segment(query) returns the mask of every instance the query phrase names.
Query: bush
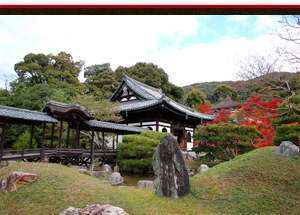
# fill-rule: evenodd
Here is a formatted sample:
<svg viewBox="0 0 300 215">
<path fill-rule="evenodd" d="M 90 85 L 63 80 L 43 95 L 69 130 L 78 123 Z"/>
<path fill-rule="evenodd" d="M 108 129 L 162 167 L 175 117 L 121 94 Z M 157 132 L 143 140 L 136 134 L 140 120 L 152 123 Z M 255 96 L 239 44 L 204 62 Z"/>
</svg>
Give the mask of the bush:
<svg viewBox="0 0 300 215">
<path fill-rule="evenodd" d="M 137 135 L 138 134 L 130 135 L 123 135 L 123 143 L 120 143 L 117 148 L 120 152 L 118 154 L 119 160 L 119 164 L 123 169 L 131 171 L 135 169 L 139 169 L 145 171 L 143 172 L 148 172 L 152 167 L 152 156 L 157 146 L 166 134 L 171 134 L 169 133 L 165 133 L 153 131 L 147 131 Z"/>
<path fill-rule="evenodd" d="M 26 130 L 17 140 L 13 145 L 13 148 L 20 149 L 25 148 L 29 148 L 30 146 L 30 141 L 31 137 L 30 133 Z M 32 144 L 33 148 L 37 148 L 37 144 L 34 138 Z"/>
</svg>

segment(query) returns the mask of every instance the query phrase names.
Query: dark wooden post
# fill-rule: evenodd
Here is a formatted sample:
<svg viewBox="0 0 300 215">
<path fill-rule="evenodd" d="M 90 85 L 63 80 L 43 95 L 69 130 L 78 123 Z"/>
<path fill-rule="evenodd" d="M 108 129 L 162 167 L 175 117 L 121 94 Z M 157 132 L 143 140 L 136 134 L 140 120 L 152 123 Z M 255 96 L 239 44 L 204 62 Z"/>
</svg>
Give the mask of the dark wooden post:
<svg viewBox="0 0 300 215">
<path fill-rule="evenodd" d="M 90 160 L 91 158 L 90 165 L 90 169 L 92 172 L 94 165 L 93 161 L 94 163 L 94 127 L 92 130 L 92 134 L 91 149 L 91 155 Z"/>
<path fill-rule="evenodd" d="M 104 144 L 105 146 L 104 132 L 102 132 L 102 148 L 104 153 L 103 156 L 102 168 L 104 166 L 105 162 L 106 153 L 105 152 L 106 150 Z"/>
<path fill-rule="evenodd" d="M 69 143 L 70 129 L 70 125 L 68 124 L 67 138 L 67 149 L 69 147 Z"/>
<path fill-rule="evenodd" d="M 1 137 L 0 148 L 1 152 L 0 150 L 0 164 L 1 164 L 3 153 L 4 138 L 5 131 L 6 127 L 6 119 L 4 119 L 3 124 Z"/>
<path fill-rule="evenodd" d="M 156 131 L 159 131 L 159 122 L 157 118 L 156 121 Z"/>
<path fill-rule="evenodd" d="M 55 124 L 53 122 L 52 124 L 52 128 L 51 141 L 51 150 L 53 147 L 54 133 L 54 128 Z"/>
<path fill-rule="evenodd" d="M 40 154 L 41 158 L 40 159 L 41 162 L 44 162 L 45 158 L 45 145 L 44 147 L 45 134 L 46 122 L 44 122 L 43 129 L 42 138 L 42 142 Z"/>
<path fill-rule="evenodd" d="M 79 124 L 81 123 L 77 121 L 76 124 L 76 134 L 75 145 L 75 149 L 79 149 L 79 145 L 80 135 Z"/>
<path fill-rule="evenodd" d="M 59 148 L 61 148 L 62 136 L 63 123 L 63 119 L 61 122 L 60 129 L 59 143 Z"/>
<path fill-rule="evenodd" d="M 115 139 L 114 135 L 112 136 L 113 140 L 113 152 L 115 149 Z"/>
<path fill-rule="evenodd" d="M 34 129 L 34 125 L 32 125 L 31 133 L 30 146 L 29 148 L 32 149 L 33 147 L 33 139 Z"/>
<path fill-rule="evenodd" d="M 117 132 L 116 143 L 116 149 L 118 145 L 118 136 L 119 134 Z"/>
</svg>

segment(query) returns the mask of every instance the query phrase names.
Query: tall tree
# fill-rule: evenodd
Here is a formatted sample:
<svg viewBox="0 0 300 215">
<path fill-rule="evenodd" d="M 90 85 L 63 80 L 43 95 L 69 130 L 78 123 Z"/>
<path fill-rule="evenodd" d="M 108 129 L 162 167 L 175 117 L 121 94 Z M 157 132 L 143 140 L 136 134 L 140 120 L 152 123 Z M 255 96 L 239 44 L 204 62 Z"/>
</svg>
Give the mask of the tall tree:
<svg viewBox="0 0 300 215">
<path fill-rule="evenodd" d="M 232 87 L 229 87 L 231 86 L 224 84 L 219 85 L 217 88 L 214 89 L 214 97 L 220 100 L 224 100 L 225 98 L 229 96 L 231 99 L 236 100 L 237 96 L 237 92 L 236 88 Z"/>
<path fill-rule="evenodd" d="M 173 84 L 169 82 L 169 78 L 168 75 L 163 69 L 152 63 L 146 63 L 138 62 L 140 63 L 136 63 L 134 66 L 128 67 L 121 67 L 121 66 L 116 69 L 117 81 L 121 81 L 124 74 L 143 83 L 162 90 L 166 95 L 175 100 L 178 101 L 181 99 L 184 93 L 183 89 L 180 87 L 178 87 Z"/>
<path fill-rule="evenodd" d="M 14 69 L 18 76 L 17 82 L 14 82 L 12 86 L 13 88 L 17 87 L 15 85 L 19 83 L 23 83 L 25 87 L 30 87 L 36 84 L 58 83 L 60 81 L 66 82 L 74 87 L 80 94 L 85 89 L 84 85 L 77 79 L 81 70 L 84 65 L 84 61 L 74 61 L 72 55 L 68 54 L 64 52 L 60 52 L 58 55 L 54 55 L 50 54 L 47 55 L 43 54 L 34 54 L 32 53 L 25 55 L 24 60 L 14 65 Z"/>
<path fill-rule="evenodd" d="M 114 71 L 112 71 L 112 70 L 109 63 L 105 63 L 107 64 L 96 64 L 85 68 L 84 71 L 84 76 L 86 79 L 85 83 L 88 89 L 88 90 L 87 94 L 91 94 L 92 95 L 98 100 L 104 99 L 108 99 L 117 88 L 119 84 L 120 83 L 116 81 L 116 75 Z"/>
<path fill-rule="evenodd" d="M 296 95 L 295 83 L 298 81 L 300 73 L 298 67 L 300 57 L 299 53 L 300 27 L 299 16 L 283 16 L 275 32 L 278 37 L 287 42 L 284 47 L 276 45 L 269 53 L 257 53 L 249 52 L 245 58 L 237 62 L 239 68 L 238 75 L 242 79 L 251 81 L 252 87 L 252 92 L 261 97 L 267 99 L 272 100 L 276 98 L 283 99 L 286 101 L 286 114 L 290 114 L 292 110 L 300 111 L 300 109 L 293 105 L 291 101 Z M 294 65 L 294 73 L 288 73 L 284 71 L 284 65 L 288 64 Z"/>
<path fill-rule="evenodd" d="M 195 89 L 194 89 L 190 92 L 189 92 L 185 101 L 185 104 L 189 106 L 190 107 L 197 107 L 201 104 L 205 104 L 206 100 L 206 95 L 199 90 Z"/>
</svg>

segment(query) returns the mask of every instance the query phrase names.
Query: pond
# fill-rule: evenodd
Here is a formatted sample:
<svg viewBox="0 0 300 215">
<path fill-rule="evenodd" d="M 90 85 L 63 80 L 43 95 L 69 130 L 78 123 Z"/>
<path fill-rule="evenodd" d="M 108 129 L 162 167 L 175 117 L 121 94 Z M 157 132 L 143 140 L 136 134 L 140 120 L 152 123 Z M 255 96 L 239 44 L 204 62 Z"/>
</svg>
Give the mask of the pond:
<svg viewBox="0 0 300 215">
<path fill-rule="evenodd" d="M 153 181 L 154 179 L 154 174 L 150 174 L 134 173 L 124 172 L 120 172 L 121 175 L 124 179 L 124 186 L 132 186 L 137 187 L 138 181 L 145 180 L 149 180 Z"/>
</svg>

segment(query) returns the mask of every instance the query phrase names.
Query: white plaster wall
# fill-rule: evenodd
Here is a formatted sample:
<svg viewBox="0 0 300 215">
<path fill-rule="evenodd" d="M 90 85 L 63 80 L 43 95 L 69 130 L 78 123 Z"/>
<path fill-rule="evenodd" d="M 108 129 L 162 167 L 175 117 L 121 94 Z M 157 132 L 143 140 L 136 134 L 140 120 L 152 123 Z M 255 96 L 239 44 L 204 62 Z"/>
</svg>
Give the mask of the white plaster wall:
<svg viewBox="0 0 300 215">
<path fill-rule="evenodd" d="M 170 133 L 171 129 L 167 127 L 161 126 L 159 126 L 159 131 L 162 132 L 162 129 L 165 128 L 168 130 L 166 131 Z"/>
</svg>

